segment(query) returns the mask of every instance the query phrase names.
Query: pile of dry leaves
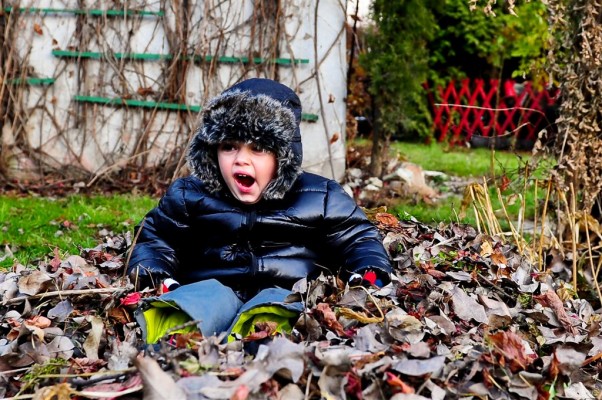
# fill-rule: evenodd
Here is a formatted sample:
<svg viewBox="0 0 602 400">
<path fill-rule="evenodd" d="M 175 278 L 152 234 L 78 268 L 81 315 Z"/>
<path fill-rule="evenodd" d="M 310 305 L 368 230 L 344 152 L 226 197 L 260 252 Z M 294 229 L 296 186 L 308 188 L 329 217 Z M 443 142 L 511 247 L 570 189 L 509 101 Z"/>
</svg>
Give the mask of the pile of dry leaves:
<svg viewBox="0 0 602 400">
<path fill-rule="evenodd" d="M 123 267 L 130 243 L 128 235 L 109 238 L 99 247 L 62 259 L 58 256 L 35 270 L 17 267 L 14 271 L 0 274 L 0 397 L 62 400 L 71 398 L 168 399 L 421 399 L 487 398 L 504 399 L 598 398 L 602 392 L 599 376 L 602 354 L 601 317 L 586 300 L 579 300 L 555 273 L 539 273 L 512 247 L 498 238 L 481 235 L 469 226 L 452 225 L 433 228 L 414 221 L 399 221 L 387 213 L 373 215 L 395 264 L 395 280 L 384 288 L 345 287 L 330 276 L 296 286 L 307 307 L 290 337 L 274 337 L 268 322 L 249 338 L 226 345 L 219 338 L 187 333 L 153 347 L 143 346 L 132 312 L 139 298 L 155 293 L 136 293 L 123 277 Z"/>
</svg>

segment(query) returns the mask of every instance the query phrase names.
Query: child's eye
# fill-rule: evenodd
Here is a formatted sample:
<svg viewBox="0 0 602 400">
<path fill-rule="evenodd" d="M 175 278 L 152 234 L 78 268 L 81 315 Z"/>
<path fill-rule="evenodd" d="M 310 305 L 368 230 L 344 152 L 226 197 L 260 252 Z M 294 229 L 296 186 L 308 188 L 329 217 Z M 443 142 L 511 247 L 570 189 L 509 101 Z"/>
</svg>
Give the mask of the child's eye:
<svg viewBox="0 0 602 400">
<path fill-rule="evenodd" d="M 236 145 L 233 143 L 229 143 L 225 142 L 227 143 L 221 143 L 218 148 L 221 151 L 227 152 L 236 150 Z"/>
<path fill-rule="evenodd" d="M 273 152 L 270 149 L 256 145 L 252 145 L 252 151 L 256 152 L 257 153 L 264 153 L 269 154 Z"/>
</svg>

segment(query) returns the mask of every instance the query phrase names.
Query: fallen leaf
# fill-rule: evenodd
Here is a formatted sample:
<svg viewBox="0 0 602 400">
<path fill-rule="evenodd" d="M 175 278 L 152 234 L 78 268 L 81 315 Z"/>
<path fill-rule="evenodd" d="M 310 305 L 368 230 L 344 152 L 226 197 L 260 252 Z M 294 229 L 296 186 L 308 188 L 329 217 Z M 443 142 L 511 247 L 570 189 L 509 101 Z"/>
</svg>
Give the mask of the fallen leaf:
<svg viewBox="0 0 602 400">
<path fill-rule="evenodd" d="M 40 25 L 36 23 L 35 22 L 33 28 L 35 33 L 39 35 L 43 35 L 43 31 Z"/>
<path fill-rule="evenodd" d="M 31 273 L 22 277 L 18 280 L 18 284 L 19 292 L 25 295 L 34 295 L 45 291 L 54 286 L 52 278 L 47 274 L 41 271 L 37 270 L 31 272 Z"/>
<path fill-rule="evenodd" d="M 87 357 L 91 360 L 98 360 L 99 356 L 98 352 L 101 339 L 104 332 L 104 325 L 103 320 L 99 317 L 95 316 L 91 316 L 86 319 L 91 323 L 91 328 L 85 341 L 83 344 L 83 348 Z"/>
<path fill-rule="evenodd" d="M 401 380 L 399 377 L 392 373 L 387 371 L 386 374 L 386 382 L 393 388 L 395 392 L 399 392 L 407 394 L 411 394 L 415 393 L 414 389 L 410 386 Z"/>
<path fill-rule="evenodd" d="M 421 376 L 436 373 L 444 367 L 445 363 L 445 356 L 436 356 L 428 359 L 405 359 L 397 362 L 392 365 L 392 369 L 409 376 Z"/>
<path fill-rule="evenodd" d="M 153 359 L 149 357 L 138 356 L 134 362 L 141 375 L 144 389 L 143 390 L 144 400 L 161 400 L 182 399 L 186 399 L 186 394 L 167 373 L 163 371 L 157 362 Z"/>
<path fill-rule="evenodd" d="M 481 249 L 480 253 L 481 257 L 489 257 L 492 253 L 493 255 L 493 249 L 492 244 L 488 241 L 484 241 L 481 245 Z"/>
<path fill-rule="evenodd" d="M 534 295 L 533 298 L 545 306 L 551 308 L 561 324 L 567 331 L 569 333 L 574 336 L 578 334 L 577 329 L 573 326 L 573 322 L 567 313 L 562 302 L 558 296 L 555 292 L 550 290 L 540 295 Z"/>
<path fill-rule="evenodd" d="M 480 323 L 486 323 L 488 319 L 485 308 L 474 299 L 468 295 L 461 289 L 457 286 L 449 282 L 442 284 L 451 295 L 454 311 L 459 318 L 466 321 L 474 320 Z"/>
<path fill-rule="evenodd" d="M 342 326 L 338 321 L 334 312 L 331 308 L 329 304 L 325 303 L 318 303 L 315 309 L 316 313 L 321 316 L 321 321 L 325 323 L 327 327 L 332 330 L 340 336 L 345 336 L 344 330 Z"/>
<path fill-rule="evenodd" d="M 40 315 L 36 315 L 36 316 L 29 318 L 24 321 L 26 325 L 33 326 L 40 328 L 46 328 L 50 326 L 51 324 L 51 320 L 45 317 Z"/>
<path fill-rule="evenodd" d="M 486 340 L 494 346 L 493 353 L 498 358 L 491 361 L 494 363 L 499 362 L 501 366 L 507 365 L 512 372 L 522 371 L 527 369 L 537 357 L 532 351 L 528 351 L 522 338 L 510 331 L 500 331 L 486 336 Z"/>
</svg>

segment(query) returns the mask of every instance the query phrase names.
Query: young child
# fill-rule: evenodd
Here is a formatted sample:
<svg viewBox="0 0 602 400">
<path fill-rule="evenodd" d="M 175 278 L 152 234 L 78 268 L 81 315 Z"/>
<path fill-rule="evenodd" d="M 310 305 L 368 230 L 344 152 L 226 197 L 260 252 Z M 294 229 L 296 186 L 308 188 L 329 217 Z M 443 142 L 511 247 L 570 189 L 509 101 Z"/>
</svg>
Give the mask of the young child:
<svg viewBox="0 0 602 400">
<path fill-rule="evenodd" d="M 301 170 L 302 150 L 300 130 L 301 106 L 299 98 L 290 88 L 269 79 L 249 79 L 231 87 L 210 101 L 202 112 L 200 125 L 191 142 L 187 159 L 192 175 L 175 181 L 156 207 L 148 213 L 137 229 L 138 236 L 128 264 L 129 277 L 138 287 L 153 286 L 174 280 L 183 286 L 161 297 L 171 301 L 176 294 L 187 298 L 178 304 L 190 317 L 199 320 L 202 333 L 207 335 L 231 329 L 248 304 L 281 304 L 295 282 L 303 278 L 317 277 L 322 272 L 336 273 L 344 282 L 358 275 L 376 277 L 381 284 L 389 281 L 391 266 L 379 233 L 356 204 L 335 181 Z M 217 318 L 222 321 L 209 323 Z"/>
</svg>

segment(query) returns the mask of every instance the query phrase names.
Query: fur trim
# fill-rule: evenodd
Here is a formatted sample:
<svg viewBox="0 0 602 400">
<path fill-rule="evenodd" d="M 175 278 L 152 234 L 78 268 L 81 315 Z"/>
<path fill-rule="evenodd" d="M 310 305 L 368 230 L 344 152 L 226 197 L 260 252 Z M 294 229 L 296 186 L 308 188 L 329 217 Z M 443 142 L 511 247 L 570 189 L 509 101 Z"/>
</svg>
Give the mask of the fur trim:
<svg viewBox="0 0 602 400">
<path fill-rule="evenodd" d="M 247 143 L 254 143 L 275 153 L 277 160 L 277 176 L 268 186 L 262 195 L 265 200 L 281 199 L 289 190 L 301 172 L 302 157 L 300 143 L 299 122 L 295 115 L 295 111 L 288 104 L 263 93 L 257 94 L 251 91 L 229 90 L 210 101 L 203 111 L 200 125 L 190 144 L 187 160 L 193 175 L 201 179 L 210 192 L 214 193 L 222 191 L 229 194 L 219 170 L 217 158 L 217 146 L 224 141 L 241 141 Z M 290 91 L 295 98 L 294 92 Z"/>
</svg>

